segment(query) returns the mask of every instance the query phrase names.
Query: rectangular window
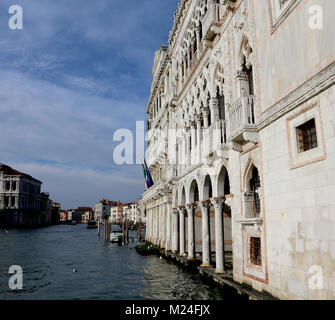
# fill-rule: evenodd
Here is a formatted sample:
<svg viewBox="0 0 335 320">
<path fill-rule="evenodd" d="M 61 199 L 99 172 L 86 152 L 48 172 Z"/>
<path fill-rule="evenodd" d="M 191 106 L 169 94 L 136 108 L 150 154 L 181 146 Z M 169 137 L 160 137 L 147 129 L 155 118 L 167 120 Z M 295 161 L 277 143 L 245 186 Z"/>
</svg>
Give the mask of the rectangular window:
<svg viewBox="0 0 335 320">
<path fill-rule="evenodd" d="M 278 29 L 278 28 L 294 10 L 299 4 L 301 0 L 269 0 L 270 16 L 272 24 L 272 33 Z"/>
<path fill-rule="evenodd" d="M 301 125 L 296 128 L 296 132 L 298 148 L 298 152 L 301 153 L 314 149 L 318 147 L 315 118 L 314 120 L 314 118 Z"/>
<path fill-rule="evenodd" d="M 261 249 L 261 239 L 258 237 L 251 237 L 250 240 L 250 261 L 253 265 L 258 266 L 262 266 Z"/>
</svg>

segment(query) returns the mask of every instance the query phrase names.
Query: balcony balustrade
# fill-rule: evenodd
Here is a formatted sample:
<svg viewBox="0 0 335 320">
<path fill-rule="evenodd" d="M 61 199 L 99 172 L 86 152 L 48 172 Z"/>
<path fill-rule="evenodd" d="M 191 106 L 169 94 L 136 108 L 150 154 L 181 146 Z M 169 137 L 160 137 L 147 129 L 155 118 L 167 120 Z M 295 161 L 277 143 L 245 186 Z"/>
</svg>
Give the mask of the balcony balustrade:
<svg viewBox="0 0 335 320">
<path fill-rule="evenodd" d="M 239 98 L 232 106 L 230 106 L 228 111 L 229 113 L 230 129 L 229 142 L 233 142 L 243 144 L 249 141 L 256 143 L 258 142 L 258 136 L 256 123 L 255 108 L 255 97 L 250 95 L 244 95 Z"/>
<path fill-rule="evenodd" d="M 228 150 L 227 144 L 227 137 L 226 133 L 227 131 L 226 120 L 216 120 L 208 129 L 204 129 L 203 134 L 203 139 L 201 147 L 202 151 L 202 158 L 206 158 L 214 156 L 221 157 L 227 157 L 226 151 Z"/>
<path fill-rule="evenodd" d="M 163 162 L 165 161 L 165 157 L 168 152 L 168 139 L 159 139 L 154 143 L 150 144 L 147 150 L 147 163 L 149 167 L 153 165 L 154 163 L 159 162 Z"/>
</svg>

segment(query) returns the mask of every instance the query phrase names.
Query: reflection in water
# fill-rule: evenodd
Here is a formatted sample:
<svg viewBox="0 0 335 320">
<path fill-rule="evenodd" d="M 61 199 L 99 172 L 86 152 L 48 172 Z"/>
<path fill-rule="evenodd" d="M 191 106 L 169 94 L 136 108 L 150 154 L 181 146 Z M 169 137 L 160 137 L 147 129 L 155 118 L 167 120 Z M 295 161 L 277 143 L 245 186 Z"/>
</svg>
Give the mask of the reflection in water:
<svg viewBox="0 0 335 320">
<path fill-rule="evenodd" d="M 155 257 L 143 257 L 137 254 L 133 243 L 129 248 L 110 244 L 104 247 L 103 238 L 97 238 L 95 230 L 87 229 L 85 225 L 76 226 L 58 226 L 27 231 L 11 230 L 8 234 L 0 232 L 0 299 L 111 299 L 115 300 L 133 299 L 224 299 L 223 293 L 219 290 L 205 284 L 197 274 L 190 274 L 179 267 L 162 259 Z M 20 265 L 23 269 L 23 291 L 11 291 L 8 287 L 9 274 L 8 270 L 11 265 Z M 74 268 L 78 272 L 73 272 Z"/>
</svg>

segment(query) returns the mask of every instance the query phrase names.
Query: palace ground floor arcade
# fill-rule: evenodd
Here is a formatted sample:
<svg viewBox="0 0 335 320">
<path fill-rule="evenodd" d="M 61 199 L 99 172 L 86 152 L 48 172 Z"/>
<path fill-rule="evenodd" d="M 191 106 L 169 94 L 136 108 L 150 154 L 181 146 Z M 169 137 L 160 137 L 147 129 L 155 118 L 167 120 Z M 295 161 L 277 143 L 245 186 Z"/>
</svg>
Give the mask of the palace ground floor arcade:
<svg viewBox="0 0 335 320">
<path fill-rule="evenodd" d="M 225 258 L 232 257 L 232 230 L 231 207 L 233 196 L 230 191 L 230 184 L 228 171 L 223 164 L 218 173 L 199 168 L 173 184 L 160 183 L 147 192 L 143 202 L 145 206 L 147 226 L 146 240 L 167 251 L 171 251 L 185 257 L 189 260 L 201 259 L 202 267 L 215 268 L 216 273 L 225 273 L 227 265 Z"/>
</svg>

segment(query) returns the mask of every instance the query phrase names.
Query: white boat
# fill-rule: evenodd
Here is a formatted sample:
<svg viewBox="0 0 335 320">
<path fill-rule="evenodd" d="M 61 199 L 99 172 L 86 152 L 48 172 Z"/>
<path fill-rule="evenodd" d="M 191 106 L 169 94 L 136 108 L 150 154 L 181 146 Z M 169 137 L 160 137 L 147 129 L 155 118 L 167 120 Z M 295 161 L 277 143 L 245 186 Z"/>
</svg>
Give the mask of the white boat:
<svg viewBox="0 0 335 320">
<path fill-rule="evenodd" d="M 110 241 L 113 243 L 122 243 L 123 239 L 123 234 L 122 229 L 118 226 L 112 226 L 112 228 L 110 236 Z"/>
</svg>

